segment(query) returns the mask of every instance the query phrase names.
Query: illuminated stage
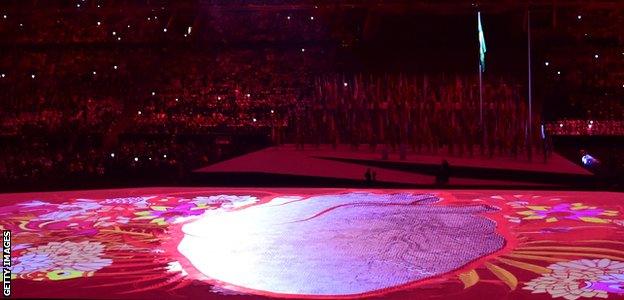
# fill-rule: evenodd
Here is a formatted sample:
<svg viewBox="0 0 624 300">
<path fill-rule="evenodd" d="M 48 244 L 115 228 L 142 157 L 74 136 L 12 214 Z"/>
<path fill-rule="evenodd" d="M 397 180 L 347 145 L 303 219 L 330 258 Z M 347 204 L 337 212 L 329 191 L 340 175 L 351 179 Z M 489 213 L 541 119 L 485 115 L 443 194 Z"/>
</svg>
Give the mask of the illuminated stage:
<svg viewBox="0 0 624 300">
<path fill-rule="evenodd" d="M 381 150 L 372 151 L 366 146 L 354 151 L 349 145 L 340 145 L 335 149 L 330 145 L 306 145 L 305 150 L 299 150 L 292 144 L 266 148 L 195 170 L 194 174 L 199 178 L 202 185 L 227 185 L 233 182 L 254 186 L 271 186 L 278 182 L 278 186 L 336 186 L 337 182 L 344 186 L 356 186 L 362 182 L 367 168 L 371 168 L 377 172 L 377 181 L 385 187 L 421 188 L 433 185 L 443 159 L 448 160 L 452 169 L 449 185 L 458 188 L 505 189 L 513 188 L 522 189 L 550 189 L 559 188 L 568 189 L 571 185 L 577 188 L 595 183 L 596 179 L 591 172 L 555 153 L 544 163 L 543 158 L 530 161 L 524 158 L 513 158 L 506 156 L 483 157 L 476 154 L 472 157 L 449 156 L 445 149 L 436 154 L 417 154 L 410 150 L 402 160 L 398 152 L 389 152 L 387 159 L 382 159 Z"/>
<path fill-rule="evenodd" d="M 0 195 L 0 227 L 12 232 L 12 288 L 14 297 L 79 298 L 235 298 L 255 299 L 265 297 L 292 298 L 355 298 L 381 296 L 394 299 L 418 298 L 461 299 L 539 298 L 543 299 L 624 298 L 624 194 L 603 192 L 459 190 L 451 191 L 424 190 L 288 189 L 196 188 L 145 188 Z"/>
</svg>

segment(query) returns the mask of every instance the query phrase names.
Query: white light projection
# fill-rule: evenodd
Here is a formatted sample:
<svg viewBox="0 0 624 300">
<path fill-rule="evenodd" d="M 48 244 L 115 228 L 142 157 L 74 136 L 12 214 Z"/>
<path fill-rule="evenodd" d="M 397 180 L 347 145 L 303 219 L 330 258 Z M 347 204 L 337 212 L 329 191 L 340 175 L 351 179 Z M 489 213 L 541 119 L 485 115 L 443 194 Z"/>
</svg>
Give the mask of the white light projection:
<svg viewBox="0 0 624 300">
<path fill-rule="evenodd" d="M 447 206 L 434 204 L 440 199 L 432 195 L 356 193 L 316 196 L 306 199 L 299 197 L 279 197 L 268 203 L 234 211 L 209 211 L 199 219 L 183 226 L 184 237 L 177 248 L 198 271 L 212 279 L 242 288 L 271 293 L 294 295 L 355 295 L 393 287 L 440 275 L 457 269 L 472 261 L 501 249 L 506 241 L 495 231 L 496 223 L 479 214 L 495 209 L 486 205 L 466 206 Z"/>
</svg>

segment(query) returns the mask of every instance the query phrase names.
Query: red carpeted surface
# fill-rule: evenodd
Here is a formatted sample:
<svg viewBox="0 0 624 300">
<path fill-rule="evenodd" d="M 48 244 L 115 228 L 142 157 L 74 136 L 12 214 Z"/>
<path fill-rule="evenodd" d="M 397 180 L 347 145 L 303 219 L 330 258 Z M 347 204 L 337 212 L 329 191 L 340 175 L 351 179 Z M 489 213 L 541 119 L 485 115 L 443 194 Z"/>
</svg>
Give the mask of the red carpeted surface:
<svg viewBox="0 0 624 300">
<path fill-rule="evenodd" d="M 398 299 L 535 299 L 624 298 L 624 194 L 597 192 L 458 190 L 450 191 L 430 190 L 280 189 L 207 188 L 145 188 L 0 195 L 0 227 L 11 232 L 12 278 L 10 282 L 12 297 L 21 298 L 212 298 L 255 299 L 265 297 L 294 298 L 346 298 L 379 297 Z"/>
<path fill-rule="evenodd" d="M 385 167 L 379 163 L 417 166 L 421 165 L 439 165 L 445 158 L 453 168 L 470 168 L 477 169 L 477 175 L 486 171 L 499 171 L 503 173 L 525 172 L 525 175 L 515 179 L 492 176 L 491 178 L 462 176 L 452 176 L 448 184 L 461 186 L 478 187 L 488 186 L 497 187 L 519 186 L 534 187 L 553 187 L 554 185 L 538 180 L 531 180 L 530 172 L 548 174 L 554 177 L 561 175 L 592 176 L 590 172 L 554 152 L 545 164 L 542 157 L 536 157 L 532 162 L 522 157 L 514 159 L 507 156 L 495 156 L 489 159 L 476 154 L 472 157 L 448 155 L 446 150 L 441 150 L 436 154 L 417 154 L 410 150 L 404 159 L 400 159 L 399 152 L 391 152 L 386 160 L 381 159 L 381 149 L 371 152 L 366 145 L 357 150 L 353 150 L 347 145 L 340 145 L 335 150 L 329 145 L 322 145 L 318 148 L 307 144 L 304 150 L 297 150 L 294 145 L 284 145 L 276 147 L 271 147 L 244 155 L 195 170 L 199 174 L 250 173 L 277 174 L 295 176 L 307 176 L 338 179 L 363 180 L 365 169 L 371 167 L 376 171 L 378 182 L 389 183 L 431 185 L 435 180 L 435 175 L 426 173 L 402 170 Z"/>
</svg>

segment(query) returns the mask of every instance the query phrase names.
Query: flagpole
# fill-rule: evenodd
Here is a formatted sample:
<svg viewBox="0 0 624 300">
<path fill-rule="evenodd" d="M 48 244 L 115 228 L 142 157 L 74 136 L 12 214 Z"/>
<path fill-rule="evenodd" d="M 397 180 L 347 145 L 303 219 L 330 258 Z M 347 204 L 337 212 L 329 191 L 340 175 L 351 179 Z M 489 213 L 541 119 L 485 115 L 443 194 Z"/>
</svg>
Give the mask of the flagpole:
<svg viewBox="0 0 624 300">
<path fill-rule="evenodd" d="M 528 157 L 531 161 L 532 153 L 532 70 L 531 65 L 532 67 L 531 43 L 531 27 L 530 14 L 530 10 L 527 9 L 527 32 L 528 48 L 527 52 L 528 64 Z"/>
<path fill-rule="evenodd" d="M 480 63 L 478 69 L 479 75 L 479 101 L 480 109 L 479 116 L 480 124 L 483 128 L 483 95 L 482 76 L 482 68 Z"/>
<path fill-rule="evenodd" d="M 483 70 L 480 62 L 479 64 L 479 107 L 480 105 L 479 112 L 479 124 L 481 135 L 481 145 L 480 150 L 482 155 L 485 154 L 485 149 L 487 142 L 486 132 L 485 125 L 483 121 L 483 93 L 482 78 Z"/>
<path fill-rule="evenodd" d="M 483 74 L 484 54 L 485 56 L 484 47 L 485 42 L 482 38 L 482 34 L 481 18 L 480 11 L 477 12 L 478 22 L 479 46 L 479 62 L 478 66 L 479 84 L 479 124 L 482 137 L 482 141 L 481 152 L 483 153 L 484 148 L 486 144 L 486 138 L 485 125 L 483 119 Z"/>
</svg>

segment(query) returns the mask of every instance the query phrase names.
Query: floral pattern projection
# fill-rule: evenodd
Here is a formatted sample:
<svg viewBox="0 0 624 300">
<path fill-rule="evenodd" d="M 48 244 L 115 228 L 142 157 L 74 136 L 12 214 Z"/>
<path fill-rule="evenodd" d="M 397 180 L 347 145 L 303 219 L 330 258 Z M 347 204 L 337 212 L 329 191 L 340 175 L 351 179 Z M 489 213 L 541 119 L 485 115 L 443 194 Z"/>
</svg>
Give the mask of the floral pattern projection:
<svg viewBox="0 0 624 300">
<path fill-rule="evenodd" d="M 20 297 L 83 297 L 98 294 L 118 298 L 141 298 L 159 295 L 188 297 L 208 293 L 221 297 L 248 295 L 253 297 L 338 298 L 377 296 L 404 298 L 411 295 L 439 297 L 451 294 L 455 297 L 476 298 L 491 292 L 497 297 L 557 299 L 624 298 L 624 220 L 621 213 L 624 195 L 609 193 L 526 192 L 466 191 L 447 192 L 396 190 L 283 189 L 267 190 L 199 190 L 159 193 L 148 190 L 135 190 L 132 197 L 106 197 L 94 192 L 92 197 L 43 196 L 0 206 L 0 228 L 13 231 L 13 295 Z M 58 294 L 49 294 L 55 287 Z"/>
</svg>

